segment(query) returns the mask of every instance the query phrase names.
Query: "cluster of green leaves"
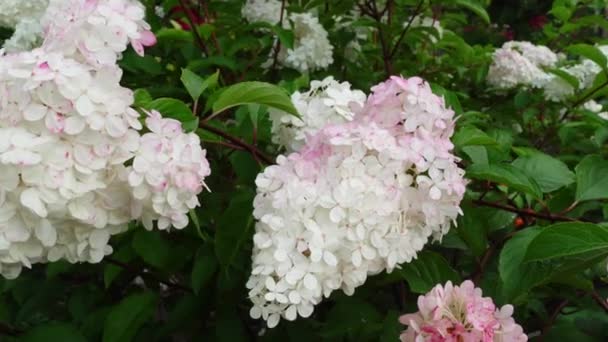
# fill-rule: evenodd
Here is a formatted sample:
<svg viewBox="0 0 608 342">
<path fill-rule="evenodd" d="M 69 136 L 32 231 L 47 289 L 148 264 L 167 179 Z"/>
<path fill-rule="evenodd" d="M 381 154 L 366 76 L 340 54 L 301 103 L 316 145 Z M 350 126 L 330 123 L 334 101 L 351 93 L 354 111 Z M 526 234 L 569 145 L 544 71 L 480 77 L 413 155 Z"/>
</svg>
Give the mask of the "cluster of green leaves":
<svg viewBox="0 0 608 342">
<path fill-rule="evenodd" d="M 63 262 L 35 266 L 15 280 L 0 280 L 0 332 L 2 341 L 258 341 L 396 341 L 401 330 L 398 315 L 416 310 L 416 297 L 439 283 L 471 279 L 499 304 L 515 304 L 515 318 L 534 339 L 577 341 L 605 341 L 608 337 L 607 295 L 608 219 L 608 121 L 579 107 L 585 100 L 606 98 L 606 59 L 594 46 L 608 28 L 601 1 L 556 0 L 552 4 L 546 1 L 416 0 L 357 1 L 309 0 L 287 2 L 289 12 L 316 11 L 334 46 L 334 63 L 326 70 L 304 75 L 292 69 L 261 67 L 272 55 L 275 38 L 287 47 L 293 45 L 294 33 L 277 25 L 244 23 L 240 13 L 243 0 L 209 1 L 146 0 L 148 18 L 159 41 L 143 58 L 128 50 L 121 62 L 124 86 L 135 89 L 135 106 L 140 110 L 155 109 L 182 122 L 186 130 L 199 134 L 208 155 L 213 174 L 204 181 L 212 191 L 201 194 L 201 207 L 190 212 L 190 225 L 182 230 L 148 232 L 134 222 L 128 232 L 112 239 L 113 253 L 97 265 L 73 265 Z M 249 275 L 254 224 L 252 209 L 256 175 L 281 152 L 271 141 L 268 107 L 278 108 L 297 116 L 288 93 L 308 87 L 309 81 L 331 75 L 366 91 L 392 73 L 426 78 L 459 116 L 453 142 L 469 182 L 458 225 L 442 240 L 429 245 L 414 261 L 389 274 L 375 275 L 350 298 L 337 291 L 317 307 L 312 318 L 286 322 L 271 330 L 247 315 L 250 307 L 245 284 Z M 580 91 L 566 103 L 547 103 L 540 92 L 527 90 L 498 94 L 488 91 L 485 78 L 493 49 L 503 42 L 506 29 L 514 31 L 519 40 L 530 40 L 567 54 L 591 59 L 603 68 L 591 88 Z M 435 29 L 406 25 L 413 14 L 438 17 L 444 29 L 441 38 Z M 355 37 L 354 27 L 369 31 L 354 60 L 347 47 Z M 353 8 L 366 9 L 349 27 L 335 27 L 336 17 L 348 14 Z M 189 22 L 183 4 L 203 23 L 188 31 L 179 27 Z M 547 22 L 542 28 L 531 27 L 528 19 L 543 15 Z M 168 14 L 162 18 L 155 15 L 157 5 Z M 556 70 L 556 74 L 575 86 L 574 80 Z"/>
</svg>

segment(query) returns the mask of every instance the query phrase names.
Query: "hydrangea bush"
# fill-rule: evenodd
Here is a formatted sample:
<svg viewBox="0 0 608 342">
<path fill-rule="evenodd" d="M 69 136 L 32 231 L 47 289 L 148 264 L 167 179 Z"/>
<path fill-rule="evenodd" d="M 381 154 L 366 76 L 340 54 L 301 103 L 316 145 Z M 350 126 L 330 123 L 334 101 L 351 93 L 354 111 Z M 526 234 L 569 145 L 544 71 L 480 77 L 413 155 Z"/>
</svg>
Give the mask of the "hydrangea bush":
<svg viewBox="0 0 608 342">
<path fill-rule="evenodd" d="M 434 342 L 605 341 L 608 336 L 608 5 L 605 1 L 375 0 L 0 0 L 0 341 L 381 341 Z"/>
</svg>

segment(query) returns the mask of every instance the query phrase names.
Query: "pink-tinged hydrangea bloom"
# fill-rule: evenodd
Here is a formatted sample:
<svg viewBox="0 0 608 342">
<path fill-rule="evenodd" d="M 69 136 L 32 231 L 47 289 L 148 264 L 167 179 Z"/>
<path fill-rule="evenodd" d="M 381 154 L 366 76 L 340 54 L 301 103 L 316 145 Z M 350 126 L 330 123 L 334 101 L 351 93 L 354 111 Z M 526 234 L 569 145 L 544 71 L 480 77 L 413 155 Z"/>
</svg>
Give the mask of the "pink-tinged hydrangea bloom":
<svg viewBox="0 0 608 342">
<path fill-rule="evenodd" d="M 269 109 L 269 116 L 272 122 L 272 136 L 273 142 L 285 147 L 287 153 L 294 152 L 302 148 L 307 137 L 315 135 L 320 130 L 329 124 L 345 123 L 354 119 L 354 109 L 362 107 L 366 99 L 366 94 L 359 90 L 352 89 L 349 82 L 337 82 L 331 75 L 320 81 L 312 81 L 309 90 L 303 93 L 296 91 L 291 95 L 291 99 L 300 116 L 298 117 L 277 109 Z"/>
<path fill-rule="evenodd" d="M 352 121 L 329 125 L 307 139 L 305 146 L 298 152 L 277 158 L 277 164 L 267 168 L 256 179 L 257 195 L 254 201 L 254 215 L 257 220 L 254 242 L 252 274 L 247 284 L 249 295 L 254 305 L 250 313 L 252 317 L 265 319 L 270 327 L 276 326 L 281 317 L 292 321 L 298 316 L 306 317 L 312 314 L 314 306 L 339 288 L 349 295 L 371 275 L 387 270 L 392 271 L 398 264 L 411 261 L 430 239 L 441 239 L 461 212 L 459 205 L 465 190 L 464 172 L 456 164 L 457 159 L 451 152 L 453 146 L 450 140 L 454 125 L 454 112 L 446 107 L 443 99 L 433 94 L 428 83 L 416 77 L 408 79 L 393 77 L 387 81 L 372 88 L 373 93 Z"/>
<path fill-rule="evenodd" d="M 459 286 L 454 286 L 449 280 L 444 287 L 440 284 L 435 286 L 429 293 L 418 298 L 418 312 L 401 316 L 399 321 L 408 327 L 400 336 L 402 342 L 522 342 L 527 341 L 527 337 L 520 326 L 512 319 L 513 309 L 512 305 L 506 305 L 501 308 L 497 308 L 490 297 L 482 297 L 482 290 L 475 287 L 471 281 L 467 280 Z"/>
<path fill-rule="evenodd" d="M 122 71 L 115 62 L 130 43 L 138 53 L 143 53 L 142 47 L 153 44 L 155 40 L 143 18 L 144 6 L 133 0 L 51 0 L 42 20 L 44 44 L 31 51 L 7 54 L 0 50 L 0 275 L 11 278 L 16 277 L 24 266 L 29 267 L 34 263 L 63 259 L 73 262 L 98 262 L 113 250 L 108 243 L 110 236 L 126 230 L 128 222 L 134 219 L 158 219 L 164 229 L 168 220 L 177 227 L 184 227 L 184 206 L 190 208 L 197 203 L 193 194 L 200 192 L 202 179 L 209 171 L 197 138 L 183 134 L 180 125 L 161 119 L 157 114 L 148 120 L 151 131 L 165 139 L 165 126 L 170 126 L 176 139 L 164 150 L 155 158 L 153 166 L 164 174 L 158 176 L 169 185 L 162 199 L 155 193 L 147 197 L 139 191 L 136 199 L 129 182 L 133 170 L 125 168 L 125 163 L 137 156 L 137 165 L 141 165 L 143 146 L 152 140 L 148 134 L 141 137 L 138 130 L 142 129 L 138 113 L 130 107 L 134 101 L 132 91 L 120 86 Z M 146 184 L 154 184 L 153 173 L 146 173 Z M 161 165 L 159 158 L 166 158 L 168 165 Z M 191 164 L 201 164 L 198 169 Z"/>
<path fill-rule="evenodd" d="M 205 185 L 203 179 L 210 174 L 209 164 L 205 157 L 206 151 L 201 148 L 198 135 L 191 133 L 184 133 L 180 122 L 172 119 L 163 119 L 159 112 L 153 111 L 147 114 L 146 125 L 152 131 L 143 135 L 140 140 L 140 148 L 135 154 L 132 167 L 129 174 L 129 183 L 133 188 L 134 200 L 134 217 L 141 217 L 145 227 L 149 229 L 153 229 L 153 221 L 158 220 L 158 229 L 166 229 L 172 225 L 176 228 L 184 228 L 188 223 L 188 211 L 199 205 L 197 196 L 203 189 Z"/>
</svg>

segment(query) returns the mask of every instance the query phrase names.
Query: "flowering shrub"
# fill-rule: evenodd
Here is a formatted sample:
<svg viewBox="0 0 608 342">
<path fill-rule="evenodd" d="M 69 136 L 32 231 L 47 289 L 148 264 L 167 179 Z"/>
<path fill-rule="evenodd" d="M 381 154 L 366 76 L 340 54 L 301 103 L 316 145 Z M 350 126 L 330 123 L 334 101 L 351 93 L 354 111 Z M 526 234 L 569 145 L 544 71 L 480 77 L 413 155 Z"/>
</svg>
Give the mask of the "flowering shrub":
<svg viewBox="0 0 608 342">
<path fill-rule="evenodd" d="M 0 341 L 408 341 L 416 342 L 605 341 L 608 337 L 608 108 L 608 8 L 605 1 L 365 0 L 315 1 L 255 0 L 0 0 Z"/>
</svg>

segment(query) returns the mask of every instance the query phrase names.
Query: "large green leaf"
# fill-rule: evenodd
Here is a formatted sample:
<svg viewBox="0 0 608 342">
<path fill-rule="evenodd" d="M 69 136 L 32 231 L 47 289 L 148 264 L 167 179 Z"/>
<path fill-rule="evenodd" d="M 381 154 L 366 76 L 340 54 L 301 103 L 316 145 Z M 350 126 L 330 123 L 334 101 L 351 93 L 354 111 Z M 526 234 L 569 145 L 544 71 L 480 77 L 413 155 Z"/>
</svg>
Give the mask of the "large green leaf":
<svg viewBox="0 0 608 342">
<path fill-rule="evenodd" d="M 466 8 L 473 12 L 487 24 L 490 24 L 490 18 L 488 13 L 487 12 L 477 1 L 473 0 L 455 0 L 456 5 Z"/>
<path fill-rule="evenodd" d="M 245 242 L 250 239 L 254 222 L 252 212 L 252 202 L 253 194 L 247 191 L 238 194 L 234 196 L 229 205 L 219 220 L 217 231 L 215 237 L 215 245 L 217 258 L 222 266 L 227 266 L 231 265 Z"/>
<path fill-rule="evenodd" d="M 86 338 L 78 331 L 76 327 L 66 323 L 48 323 L 35 327 L 28 331 L 23 335 L 19 337 L 19 342 L 47 342 L 51 341 L 80 342 L 87 342 Z"/>
<path fill-rule="evenodd" d="M 462 148 L 463 147 L 471 145 L 496 145 L 497 143 L 493 138 L 489 136 L 484 132 L 477 128 L 472 126 L 465 126 L 457 131 L 452 140 L 455 146 Z"/>
<path fill-rule="evenodd" d="M 458 226 L 456 230 L 461 239 L 465 242 L 473 254 L 478 257 L 482 255 L 486 249 L 487 245 L 487 228 L 482 217 L 483 213 L 488 208 L 476 208 L 469 206 L 463 206 L 464 215 L 460 216 L 458 219 Z"/>
<path fill-rule="evenodd" d="M 201 289 L 210 281 L 218 267 L 217 260 L 213 252 L 212 246 L 207 245 L 203 245 L 197 252 L 191 276 L 191 282 L 194 292 L 198 294 Z"/>
<path fill-rule="evenodd" d="M 538 152 L 530 155 L 520 157 L 513 162 L 513 166 L 519 169 L 531 178 L 537 182 L 541 189 L 545 193 L 554 191 L 575 181 L 575 174 L 568 168 L 566 164 L 561 161 L 543 153 Z"/>
<path fill-rule="evenodd" d="M 476 179 L 486 180 L 505 185 L 515 190 L 529 194 L 537 198 L 542 198 L 542 192 L 540 186 L 533 179 L 529 177 L 520 170 L 511 165 L 505 164 L 493 164 L 487 165 L 479 164 L 475 164 L 467 169 L 466 174 L 468 177 Z"/>
<path fill-rule="evenodd" d="M 429 251 L 424 251 L 418 254 L 417 259 L 403 265 L 402 268 L 394 271 L 396 272 L 407 281 L 412 292 L 419 293 L 426 293 L 437 284 L 446 282 L 449 280 L 455 283 L 460 283 L 460 276 L 455 270 L 451 268 L 447 261 L 439 254 Z"/>
<path fill-rule="evenodd" d="M 608 251 L 608 227 L 594 224 L 578 222 L 555 224 L 544 228 L 530 243 L 525 258 L 526 261 L 555 259 L 564 257 L 580 255 L 585 253 Z"/>
<path fill-rule="evenodd" d="M 131 342 L 140 328 L 154 313 L 158 296 L 149 292 L 145 292 L 129 296 L 122 300 L 119 304 L 112 308 L 106 319 L 104 329 L 103 338 L 103 342 Z"/>
<path fill-rule="evenodd" d="M 137 255 L 138 255 L 148 264 L 161 269 L 167 269 L 171 267 L 172 253 L 170 244 L 166 237 L 162 236 L 163 232 L 155 231 L 147 231 L 142 229 L 136 232 L 132 241 L 132 246 Z"/>
<path fill-rule="evenodd" d="M 501 283 L 501 288 L 503 299 L 508 302 L 516 302 L 527 294 L 530 289 L 544 282 L 550 277 L 551 271 L 545 264 L 533 262 L 525 263 L 524 258 L 529 245 L 532 240 L 541 233 L 541 229 L 530 227 L 516 234 L 510 239 L 507 242 L 500 253 L 499 262 L 499 271 Z"/>
<path fill-rule="evenodd" d="M 264 105 L 282 110 L 296 116 L 300 116 L 292 103 L 286 91 L 279 87 L 268 83 L 255 81 L 251 82 L 244 82 L 233 85 L 223 90 L 213 105 L 213 112 L 212 117 L 230 108 L 246 104 L 257 104 Z"/>
<path fill-rule="evenodd" d="M 204 91 L 208 88 L 214 86 L 217 82 L 219 75 L 219 71 L 204 79 L 188 69 L 182 69 L 181 80 L 193 100 L 197 100 Z"/>
<path fill-rule="evenodd" d="M 577 183 L 576 200 L 579 201 L 602 199 L 608 198 L 608 161 L 598 156 L 586 156 L 575 168 Z"/>
</svg>

